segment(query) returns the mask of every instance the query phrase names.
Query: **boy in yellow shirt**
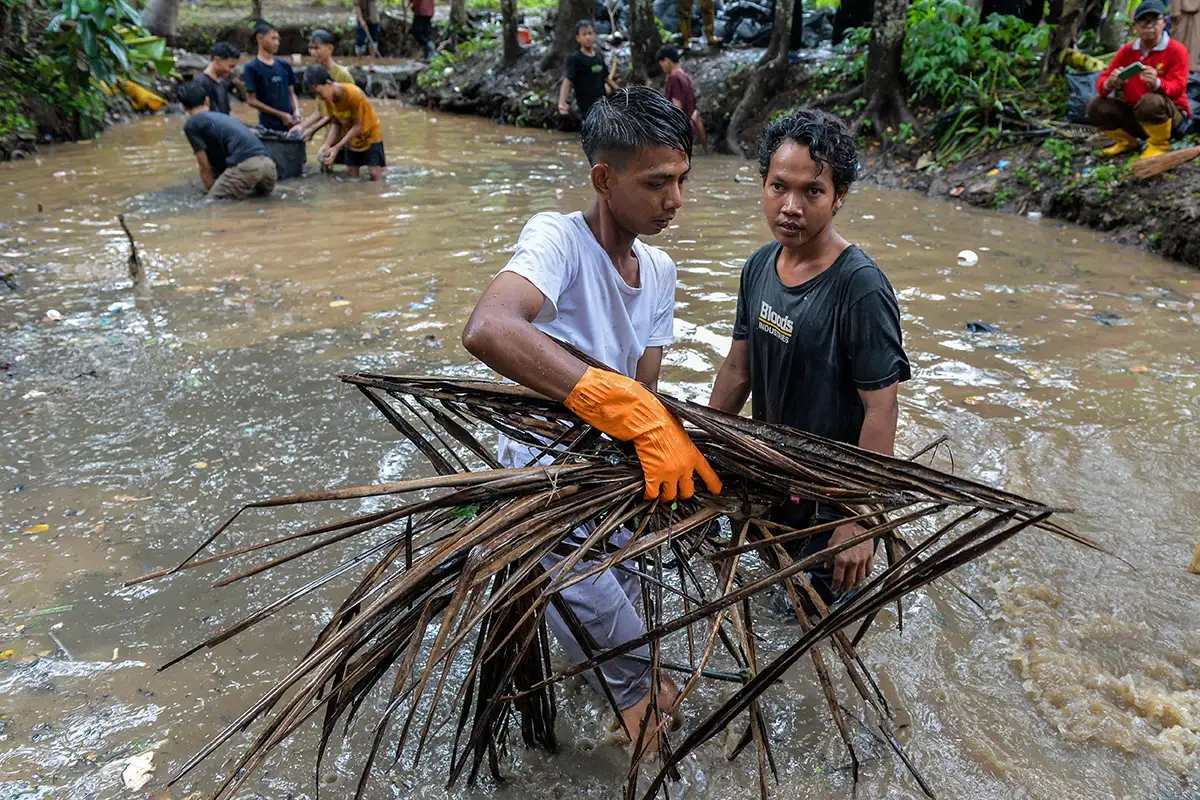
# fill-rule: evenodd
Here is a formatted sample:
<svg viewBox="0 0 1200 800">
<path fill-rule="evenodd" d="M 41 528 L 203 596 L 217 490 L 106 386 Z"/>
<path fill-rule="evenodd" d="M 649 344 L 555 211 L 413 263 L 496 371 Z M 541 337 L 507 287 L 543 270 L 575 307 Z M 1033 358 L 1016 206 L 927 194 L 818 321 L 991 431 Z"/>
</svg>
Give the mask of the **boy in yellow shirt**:
<svg viewBox="0 0 1200 800">
<path fill-rule="evenodd" d="M 357 178 L 363 165 L 368 167 L 370 180 L 375 181 L 381 179 L 385 161 L 381 124 L 365 95 L 357 86 L 335 82 L 327 69 L 320 65 L 310 65 L 305 72 L 306 83 L 323 102 L 333 117 L 333 123 L 319 150 L 319 159 L 322 164 L 331 167 L 343 152 L 348 176 Z"/>
<path fill-rule="evenodd" d="M 336 41 L 332 34 L 325 30 L 319 29 L 312 32 L 308 45 L 309 53 L 315 64 L 325 67 L 335 82 L 354 85 L 355 81 L 351 73 L 344 67 L 333 60 L 333 54 Z M 291 129 L 290 133 L 296 133 L 306 140 L 312 139 L 313 135 L 332 121 L 332 117 L 323 101 L 318 100 L 315 111 Z"/>
</svg>

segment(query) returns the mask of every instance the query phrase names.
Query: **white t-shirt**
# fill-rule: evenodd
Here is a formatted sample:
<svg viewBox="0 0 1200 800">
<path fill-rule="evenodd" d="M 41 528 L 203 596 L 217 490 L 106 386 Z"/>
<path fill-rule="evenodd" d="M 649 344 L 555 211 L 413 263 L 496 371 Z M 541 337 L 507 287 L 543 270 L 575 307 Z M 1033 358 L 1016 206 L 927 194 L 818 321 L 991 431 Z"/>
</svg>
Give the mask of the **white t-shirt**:
<svg viewBox="0 0 1200 800">
<path fill-rule="evenodd" d="M 673 342 L 674 301 L 677 271 L 674 262 L 661 250 L 635 239 L 632 247 L 639 263 L 641 288 L 630 287 L 620 275 L 590 229 L 580 211 L 565 215 L 546 211 L 531 218 L 521 232 L 514 255 L 500 272 L 512 272 L 530 281 L 546 298 L 533 325 L 546 333 L 568 343 L 628 377 L 635 377 L 638 362 L 647 347 L 663 346 Z M 507 466 L 524 466 L 530 458 L 527 449 L 500 437 L 498 459 Z"/>
</svg>

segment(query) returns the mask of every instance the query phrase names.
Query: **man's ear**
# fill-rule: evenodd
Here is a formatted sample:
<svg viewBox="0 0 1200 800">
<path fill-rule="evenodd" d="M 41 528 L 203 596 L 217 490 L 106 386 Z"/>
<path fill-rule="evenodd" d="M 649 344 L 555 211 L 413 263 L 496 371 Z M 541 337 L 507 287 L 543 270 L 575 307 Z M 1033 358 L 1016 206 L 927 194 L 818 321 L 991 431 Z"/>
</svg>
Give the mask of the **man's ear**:
<svg viewBox="0 0 1200 800">
<path fill-rule="evenodd" d="M 615 175 L 612 166 L 604 162 L 601 162 L 594 165 L 591 169 L 591 177 L 593 188 L 597 195 L 602 197 L 609 198 L 611 197 Z"/>
<path fill-rule="evenodd" d="M 847 186 L 837 192 L 833 206 L 833 213 L 836 214 L 842 207 L 845 201 L 846 195 L 847 197 L 849 187 Z"/>
</svg>

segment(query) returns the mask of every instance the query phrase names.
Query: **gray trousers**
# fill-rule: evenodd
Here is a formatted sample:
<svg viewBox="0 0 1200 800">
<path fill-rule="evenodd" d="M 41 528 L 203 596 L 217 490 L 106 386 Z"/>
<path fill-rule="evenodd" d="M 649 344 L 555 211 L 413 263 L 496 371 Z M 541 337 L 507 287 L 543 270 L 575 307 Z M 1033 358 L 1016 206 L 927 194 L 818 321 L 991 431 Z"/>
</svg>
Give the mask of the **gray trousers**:
<svg viewBox="0 0 1200 800">
<path fill-rule="evenodd" d="M 645 631 L 644 623 L 637 610 L 641 603 L 641 580 L 635 575 L 617 568 L 586 579 L 563 591 L 560 595 L 594 643 L 593 655 L 641 636 Z M 649 664 L 625 658 L 617 658 L 600 665 L 600 670 L 620 709 L 626 709 L 643 699 L 652 687 Z M 547 622 L 572 664 L 583 663 L 587 656 L 558 611 L 552 605 L 547 612 Z M 609 540 L 616 548 L 624 545 L 633 534 L 621 527 Z M 603 690 L 593 670 L 583 673 L 591 686 L 603 695 Z M 553 570 L 563 559 L 555 554 L 543 559 L 543 568 Z M 577 537 L 586 537 L 595 528 L 591 524 L 575 531 Z M 633 652 L 646 659 L 650 653 L 644 645 Z M 582 562 L 575 567 L 576 571 L 592 566 L 596 562 Z"/>
<path fill-rule="evenodd" d="M 240 200 L 252 194 L 263 196 L 268 195 L 275 187 L 277 175 L 275 162 L 267 156 L 263 155 L 249 158 L 224 170 L 214 183 L 209 192 L 209 198 L 216 200 Z"/>
</svg>

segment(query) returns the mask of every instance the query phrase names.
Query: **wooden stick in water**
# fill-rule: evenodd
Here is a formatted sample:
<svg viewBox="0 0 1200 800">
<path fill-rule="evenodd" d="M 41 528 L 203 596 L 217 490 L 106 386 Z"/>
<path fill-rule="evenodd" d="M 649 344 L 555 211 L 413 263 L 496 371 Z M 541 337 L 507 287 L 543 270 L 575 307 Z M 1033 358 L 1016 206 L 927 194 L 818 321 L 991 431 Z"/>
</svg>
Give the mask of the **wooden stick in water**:
<svg viewBox="0 0 1200 800">
<path fill-rule="evenodd" d="M 1188 568 L 1189 573 L 1200 575 L 1200 544 L 1198 544 Z"/>
<path fill-rule="evenodd" d="M 140 285 L 144 279 L 144 269 L 139 256 L 135 241 L 130 230 L 126 224 L 123 214 L 119 214 L 117 218 L 130 243 L 131 252 L 127 260 L 130 276 L 135 285 Z"/>
</svg>

